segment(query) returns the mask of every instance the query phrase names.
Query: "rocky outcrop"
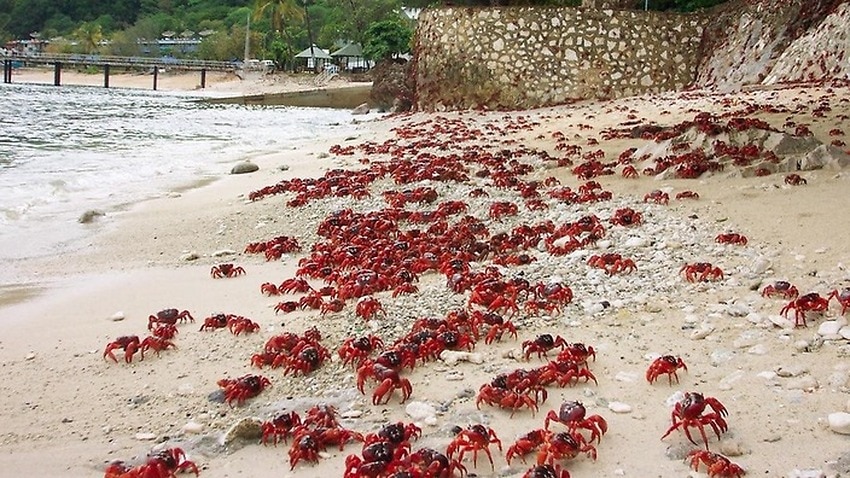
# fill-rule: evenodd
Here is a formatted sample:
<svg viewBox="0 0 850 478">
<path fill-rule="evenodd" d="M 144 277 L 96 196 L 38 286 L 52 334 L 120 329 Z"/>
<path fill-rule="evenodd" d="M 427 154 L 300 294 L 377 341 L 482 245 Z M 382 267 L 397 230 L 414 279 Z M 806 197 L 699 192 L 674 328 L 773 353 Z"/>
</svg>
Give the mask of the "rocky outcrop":
<svg viewBox="0 0 850 478">
<path fill-rule="evenodd" d="M 411 64 L 403 60 L 387 60 L 378 64 L 372 71 L 373 84 L 370 95 L 370 102 L 378 109 L 384 111 L 408 111 L 412 104 L 414 86 L 411 80 L 410 69 Z"/>
</svg>

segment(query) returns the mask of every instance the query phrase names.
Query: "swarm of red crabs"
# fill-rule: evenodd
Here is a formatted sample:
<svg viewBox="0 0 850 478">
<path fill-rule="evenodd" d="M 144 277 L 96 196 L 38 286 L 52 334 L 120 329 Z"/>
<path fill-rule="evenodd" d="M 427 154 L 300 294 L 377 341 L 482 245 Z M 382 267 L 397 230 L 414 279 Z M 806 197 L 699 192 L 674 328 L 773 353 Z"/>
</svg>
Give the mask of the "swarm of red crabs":
<svg viewBox="0 0 850 478">
<path fill-rule="evenodd" d="M 391 314 L 390 300 L 418 292 L 420 276 L 438 274 L 451 292 L 463 296 L 463 306 L 438 316 L 410 316 L 411 326 L 396 340 L 362 332 L 338 342 L 334 354 L 322 344 L 318 329 L 277 334 L 249 359 L 254 368 L 282 368 L 285 375 L 310 375 L 334 356 L 351 368 L 358 388 L 375 405 L 407 401 L 415 391 L 405 372 L 434 361 L 446 350 L 471 351 L 482 337 L 485 345 L 518 337 L 519 317 L 564 314 L 573 302 L 573 285 L 554 277 L 544 280 L 521 271 L 534 268 L 545 254 L 558 257 L 587 252 L 587 266 L 602 269 L 609 276 L 637 271 L 635 259 L 610 251 L 591 251 L 599 242 L 650 223 L 659 207 L 635 203 L 644 213 L 623 206 L 604 220 L 585 210 L 557 223 L 540 217 L 549 207 L 610 201 L 612 194 L 591 178 L 620 172 L 631 179 L 639 175 L 630 153 L 610 163 L 602 150 L 583 152 L 579 146 L 559 143 L 563 158 L 521 148 L 494 150 L 456 145 L 448 155 L 433 153 L 450 146 L 431 137 L 430 131 L 452 131 L 456 142 L 477 135 L 461 122 L 447 121 L 445 125 L 421 124 L 406 130 L 407 144 L 392 141 L 359 146 L 361 152 L 388 154 L 394 161 L 363 161 L 370 166 L 358 171 L 334 169 L 317 179 L 289 179 L 250 194 L 250 200 L 286 193 L 288 207 L 300 207 L 314 200 L 344 198 L 347 205 L 374 194 L 369 186 L 378 181 L 396 184 L 374 198 L 386 205 L 366 212 L 343 208 L 324 218 L 316 230 L 321 240 L 305 247 L 294 276 L 263 283 L 259 291 L 266 296 L 283 296 L 274 308 L 276 314 L 315 310 L 324 320 L 349 319 L 346 310 L 363 321 L 404 320 Z M 479 451 L 492 464 L 492 452 L 502 444 L 494 430 L 478 423 L 461 430 L 444 452 L 428 448 L 412 451 L 409 443 L 420 431 L 402 425 L 381 431 L 371 438 L 341 427 L 332 420 L 309 421 L 290 411 L 263 425 L 263 442 L 291 442 L 290 466 L 316 461 L 328 445 L 342 447 L 349 441 L 363 441 L 362 453 L 347 458 L 345 476 L 448 476 L 464 472 L 464 461 L 476 468 Z M 588 362 L 596 357 L 592 347 L 568 342 L 554 333 L 541 333 L 521 341 L 522 358 L 539 366 L 504 372 L 479 388 L 475 405 L 485 404 L 513 414 L 527 410 L 535 414 L 547 399 L 547 387 L 597 383 Z M 536 452 L 535 465 L 525 477 L 569 476 L 562 463 L 583 453 L 595 459 L 595 446 L 607 430 L 607 422 L 598 415 L 589 415 L 579 402 L 566 402 L 546 415 L 545 428 L 530 432 L 507 459 Z M 674 410 L 673 423 L 665 436 L 680 428 L 688 437 L 696 427 L 707 444 L 704 427 L 719 434 L 725 430 L 725 409 L 715 400 L 692 392 Z M 824 311 L 834 297 L 845 311 L 850 303 L 850 289 L 835 290 L 827 297 L 797 294 L 792 285 L 778 281 L 764 294 L 792 301 L 781 311 L 805 325 L 806 314 Z M 238 405 L 262 393 L 271 383 L 261 375 L 233 374 L 240 378 L 220 380 L 227 402 Z M 532 179 L 533 167 L 517 159 L 522 155 L 567 166 L 582 159 L 572 172 L 585 182 L 574 190 L 554 178 Z M 656 174 L 664 167 L 676 169 L 681 177 L 692 177 L 724 166 L 683 146 L 681 158 L 659 163 L 648 173 Z M 247 245 L 245 253 L 263 253 L 268 261 L 303 251 L 297 238 L 282 236 Z M 201 331 L 227 327 L 236 335 L 258 332 L 259 324 L 243 317 L 216 313 L 204 320 Z M 681 358 L 666 355 L 653 362 L 645 375 L 650 384 L 665 376 L 671 386 L 687 368 Z M 150 318 L 157 339 L 169 342 L 176 333 L 175 323 L 193 318 L 169 308 Z M 131 360 L 136 352 L 144 350 L 144 341 L 135 336 L 122 336 L 109 344 L 103 358 Z M 723 270 L 709 262 L 697 262 L 684 265 L 679 271 L 689 283 L 724 279 Z M 691 467 L 705 466 L 711 475 L 734 476 L 740 468 L 715 454 L 693 454 Z M 467 200 L 487 212 L 476 218 L 465 200 L 441 200 L 441 183 L 460 184 L 473 179 L 482 187 L 470 188 Z M 699 117 L 690 125 L 709 132 L 722 128 L 747 128 L 753 125 L 740 119 L 718 127 L 717 118 Z M 244 275 L 244 269 L 233 264 L 219 264 L 209 271 L 215 279 Z M 714 237 L 718 244 L 747 245 L 744 234 L 727 232 Z M 718 145 L 726 154 L 746 159 L 762 152 L 752 149 Z M 669 204 L 670 194 L 655 189 L 642 198 L 645 203 Z M 334 147 L 334 154 L 354 154 L 357 147 Z M 675 199 L 697 199 L 699 194 L 684 190 Z M 557 423 L 567 430 L 548 430 Z"/>
</svg>

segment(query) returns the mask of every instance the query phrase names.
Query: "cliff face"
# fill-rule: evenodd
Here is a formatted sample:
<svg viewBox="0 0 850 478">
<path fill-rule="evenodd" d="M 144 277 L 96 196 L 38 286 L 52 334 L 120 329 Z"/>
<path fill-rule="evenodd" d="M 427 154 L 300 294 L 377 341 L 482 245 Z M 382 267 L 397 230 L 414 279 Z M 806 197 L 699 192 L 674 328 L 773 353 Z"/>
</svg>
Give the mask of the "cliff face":
<svg viewBox="0 0 850 478">
<path fill-rule="evenodd" d="M 695 77 L 694 86 L 714 88 L 724 91 L 740 89 L 744 85 L 823 80 L 835 78 L 847 78 L 849 67 L 844 53 L 850 46 L 850 6 L 846 0 L 748 0 L 731 3 L 705 13 L 706 24 L 702 58 Z"/>
</svg>

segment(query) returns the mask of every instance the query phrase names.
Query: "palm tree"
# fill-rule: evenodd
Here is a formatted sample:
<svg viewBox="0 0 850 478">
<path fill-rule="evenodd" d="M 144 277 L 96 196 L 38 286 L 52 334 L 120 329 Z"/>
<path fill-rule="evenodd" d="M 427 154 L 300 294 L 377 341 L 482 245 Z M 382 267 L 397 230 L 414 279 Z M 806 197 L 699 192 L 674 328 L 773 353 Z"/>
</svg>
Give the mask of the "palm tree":
<svg viewBox="0 0 850 478">
<path fill-rule="evenodd" d="M 290 51 L 294 49 L 291 39 L 287 33 L 285 27 L 285 23 L 289 21 L 302 21 L 305 17 L 305 11 L 296 2 L 296 0 L 255 0 L 253 10 L 253 15 L 255 20 L 259 19 L 266 15 L 270 15 L 271 25 L 276 35 L 283 38 Z"/>
<path fill-rule="evenodd" d="M 73 35 L 79 42 L 85 53 L 90 54 L 99 49 L 100 43 L 103 39 L 103 34 L 101 25 L 91 22 L 85 22 L 78 29 L 74 31 Z"/>
</svg>

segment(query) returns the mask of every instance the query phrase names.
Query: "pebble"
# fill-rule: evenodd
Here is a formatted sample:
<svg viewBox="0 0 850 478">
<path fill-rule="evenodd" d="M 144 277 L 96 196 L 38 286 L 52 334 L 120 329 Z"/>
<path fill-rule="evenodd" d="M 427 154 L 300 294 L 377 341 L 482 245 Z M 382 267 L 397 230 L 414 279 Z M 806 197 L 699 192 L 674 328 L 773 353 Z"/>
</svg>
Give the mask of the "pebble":
<svg viewBox="0 0 850 478">
<path fill-rule="evenodd" d="M 608 403 L 608 408 L 615 413 L 629 413 L 632 411 L 632 407 L 628 404 L 621 402 L 614 401 Z"/>
<path fill-rule="evenodd" d="M 635 373 L 631 372 L 626 372 L 622 371 L 615 374 L 615 380 L 622 382 L 633 383 L 637 381 L 639 377 L 639 375 Z"/>
<path fill-rule="evenodd" d="M 359 418 L 361 417 L 363 412 L 360 410 L 355 409 L 351 409 L 345 411 L 340 414 L 340 417 L 344 419 L 354 419 Z"/>
<path fill-rule="evenodd" d="M 744 445 L 741 441 L 732 439 L 725 439 L 720 442 L 720 453 L 730 457 L 741 456 L 750 452 L 749 448 Z"/>
<path fill-rule="evenodd" d="M 231 170 L 231 174 L 240 174 L 251 173 L 259 170 L 259 166 L 249 161 L 245 161 L 235 164 Z"/>
<path fill-rule="evenodd" d="M 714 331 L 714 327 L 707 324 L 703 324 L 700 328 L 693 330 L 690 335 L 690 339 L 695 340 L 700 340 L 705 338 L 709 335 Z"/>
<path fill-rule="evenodd" d="M 200 258 L 200 255 L 196 252 L 194 251 L 190 251 L 180 255 L 179 260 L 189 262 L 187 261 L 192 261 L 196 260 Z"/>
<path fill-rule="evenodd" d="M 805 375 L 793 378 L 787 381 L 784 388 L 788 390 L 813 390 L 819 387 L 818 381 L 814 377 L 810 375 Z"/>
<path fill-rule="evenodd" d="M 415 421 L 422 421 L 424 422 L 429 419 L 436 416 L 436 411 L 435 407 L 427 403 L 419 401 L 412 401 L 405 408 L 405 413 Z"/>
<path fill-rule="evenodd" d="M 712 351 L 710 355 L 710 364 L 715 367 L 730 361 L 734 358 L 734 352 L 729 350 L 721 349 L 717 349 L 719 350 Z"/>
<path fill-rule="evenodd" d="M 795 328 L 795 323 L 791 320 L 779 315 L 768 315 L 768 320 L 776 326 L 786 330 L 791 330 Z"/>
<path fill-rule="evenodd" d="M 34 352 L 30 352 L 23 358 L 28 361 L 33 360 L 36 358 L 36 354 Z"/>
<path fill-rule="evenodd" d="M 200 434 L 203 429 L 203 425 L 197 422 L 191 421 L 186 423 L 182 428 L 181 426 L 181 432 L 184 434 Z"/>
<path fill-rule="evenodd" d="M 151 441 L 155 439 L 156 439 L 157 435 L 153 433 L 139 432 L 134 435 L 134 439 L 141 441 Z"/>
<path fill-rule="evenodd" d="M 830 430 L 836 433 L 844 435 L 850 435 L 850 413 L 842 412 L 835 412 L 829 414 L 827 418 Z"/>
<path fill-rule="evenodd" d="M 236 251 L 231 249 L 221 249 L 223 250 L 218 250 L 213 252 L 211 255 L 214 257 L 220 257 L 234 255 L 236 254 Z"/>
<path fill-rule="evenodd" d="M 768 348 L 766 345 L 762 344 L 757 344 L 747 349 L 746 353 L 753 355 L 764 355 L 768 353 Z"/>
<path fill-rule="evenodd" d="M 799 376 L 809 371 L 805 365 L 797 364 L 792 365 L 780 366 L 775 369 L 776 374 L 781 377 L 786 378 Z"/>
<path fill-rule="evenodd" d="M 465 377 L 463 373 L 461 372 L 455 371 L 450 373 L 449 373 L 445 376 L 445 380 L 448 381 L 463 381 Z"/>
<path fill-rule="evenodd" d="M 787 474 L 787 478 L 827 478 L 822 469 L 806 469 L 802 470 L 798 469 L 793 469 Z"/>
<path fill-rule="evenodd" d="M 255 441 L 261 438 L 262 434 L 262 422 L 259 418 L 253 417 L 245 417 L 233 424 L 220 438 L 220 444 L 225 447 L 228 447 L 244 440 L 251 441 Z"/>
<path fill-rule="evenodd" d="M 835 339 L 839 339 L 842 337 L 838 334 L 841 328 L 847 325 L 845 320 L 829 320 L 821 323 L 818 327 L 817 333 L 822 336 L 826 338 Z"/>
<path fill-rule="evenodd" d="M 111 321 L 115 321 L 115 322 L 124 320 L 126 318 L 124 312 L 122 311 L 117 311 L 109 317 L 110 322 Z"/>
<path fill-rule="evenodd" d="M 475 364 L 479 364 L 483 363 L 483 356 L 479 353 L 467 352 L 461 351 L 445 350 L 440 354 L 439 358 L 448 365 L 455 365 L 457 362 L 462 361 L 470 362 Z"/>
<path fill-rule="evenodd" d="M 104 211 L 98 210 L 86 210 L 78 219 L 79 224 L 85 224 L 93 222 L 97 218 L 105 215 Z"/>
</svg>

